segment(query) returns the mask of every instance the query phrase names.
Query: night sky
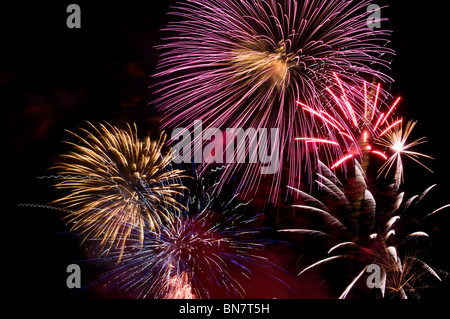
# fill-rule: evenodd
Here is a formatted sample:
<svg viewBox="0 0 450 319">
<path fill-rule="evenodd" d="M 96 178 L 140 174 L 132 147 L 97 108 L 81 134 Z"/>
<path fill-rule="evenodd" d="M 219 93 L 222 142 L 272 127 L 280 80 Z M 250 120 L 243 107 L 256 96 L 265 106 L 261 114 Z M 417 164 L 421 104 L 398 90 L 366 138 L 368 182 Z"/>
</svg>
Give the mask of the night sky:
<svg viewBox="0 0 450 319">
<path fill-rule="evenodd" d="M 161 116 L 150 103 L 155 98 L 150 87 L 156 83 L 150 76 L 155 73 L 159 51 L 153 46 L 161 44 L 162 30 L 169 20 L 167 13 L 172 2 L 162 0 L 156 5 L 151 1 L 37 1 L 14 4 L 2 4 L 0 10 L 1 49 L 0 70 L 0 104 L 2 111 L 1 139 L 3 164 L 2 203 L 4 242 L 3 262 L 7 270 L 4 274 L 10 296 L 25 298 L 76 298 L 93 297 L 93 292 L 74 292 L 65 287 L 66 265 L 84 258 L 79 239 L 65 233 L 68 229 L 60 219 L 60 212 L 41 208 L 25 207 L 21 204 L 49 204 L 57 194 L 50 186 L 52 181 L 39 177 L 51 175 L 49 170 L 56 157 L 68 148 L 61 142 L 69 138 L 67 131 L 85 127 L 85 121 L 108 121 L 112 123 L 136 122 L 141 131 L 157 132 Z M 382 15 L 390 20 L 382 26 L 393 30 L 391 46 L 396 52 L 389 75 L 396 80 L 391 89 L 391 94 L 403 97 L 398 110 L 407 119 L 419 120 L 412 138 L 427 137 L 428 142 L 420 147 L 420 151 L 436 159 L 423 161 L 434 171 L 434 175 L 412 162 L 406 168 L 404 189 L 412 195 L 420 192 L 430 185 L 439 184 L 428 200 L 431 209 L 450 203 L 449 132 L 448 75 L 450 71 L 448 60 L 448 12 L 432 0 L 421 5 L 405 0 L 375 2 L 380 5 L 389 4 L 389 8 L 382 9 Z M 250 290 L 252 298 L 272 298 L 268 291 L 283 298 L 329 298 L 332 293 L 316 272 L 303 280 L 282 278 L 291 281 L 292 292 L 277 283 L 258 279 Z M 448 251 L 450 225 L 449 218 L 440 218 L 434 246 L 429 251 L 435 264 L 449 270 Z M 66 7 L 72 2 L 79 4 L 82 12 L 82 29 L 68 29 L 66 25 Z M 431 291 L 429 297 L 446 298 L 450 297 L 448 280 L 445 286 Z M 300 256 L 289 251 L 282 263 L 294 267 Z M 271 257 L 280 256 L 284 248 L 268 252 Z"/>
</svg>

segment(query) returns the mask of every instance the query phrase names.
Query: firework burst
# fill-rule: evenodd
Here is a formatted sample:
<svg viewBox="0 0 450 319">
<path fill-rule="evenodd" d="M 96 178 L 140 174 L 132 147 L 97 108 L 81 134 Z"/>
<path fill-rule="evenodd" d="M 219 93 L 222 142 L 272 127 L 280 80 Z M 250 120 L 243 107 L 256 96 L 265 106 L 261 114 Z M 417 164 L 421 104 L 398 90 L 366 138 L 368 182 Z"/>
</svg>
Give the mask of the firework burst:
<svg viewBox="0 0 450 319">
<path fill-rule="evenodd" d="M 101 258 L 102 261 L 115 261 L 119 255 L 123 255 L 116 268 L 92 284 L 107 281 L 110 287 L 115 286 L 140 298 L 184 299 L 222 297 L 245 297 L 245 290 L 241 280 L 248 280 L 256 269 L 269 265 L 268 261 L 259 253 L 266 243 L 252 239 L 252 235 L 259 233 L 261 229 L 247 227 L 256 217 L 249 219 L 237 211 L 244 209 L 248 203 L 236 202 L 236 196 L 232 196 L 231 200 L 218 205 L 221 211 L 216 211 L 216 198 L 210 195 L 210 188 L 204 188 L 200 179 L 197 190 L 192 188 L 186 202 L 187 211 L 176 215 L 173 220 L 161 226 L 159 234 L 146 229 L 143 244 L 139 234 L 133 231 L 126 241 L 127 243 L 123 253 L 113 249 L 108 255 Z"/>
<path fill-rule="evenodd" d="M 333 115 L 325 110 L 317 110 L 302 102 L 296 101 L 302 110 L 319 119 L 323 124 L 323 128 L 314 136 L 302 136 L 294 138 L 306 149 L 313 149 L 316 153 L 317 158 L 319 154 L 319 145 L 321 149 L 321 157 L 325 157 L 325 161 L 334 169 L 341 166 L 345 168 L 345 163 L 354 160 L 361 161 L 364 170 L 368 167 L 369 155 L 373 155 L 385 161 L 379 171 L 379 177 L 384 171 L 386 176 L 396 162 L 395 177 L 395 184 L 398 188 L 403 178 L 402 156 L 407 156 L 426 168 L 430 170 L 416 159 L 420 156 L 430 158 L 430 156 L 409 150 L 410 148 L 425 142 L 423 138 L 406 145 L 408 138 L 416 123 L 409 122 L 404 131 L 402 127 L 403 118 L 392 118 L 401 100 L 400 96 L 389 105 L 380 98 L 380 83 L 372 92 L 368 92 L 368 84 L 364 82 L 362 88 L 351 87 L 342 82 L 336 74 L 334 74 L 335 80 L 342 91 L 337 95 L 327 88 L 334 105 L 327 105 L 327 109 L 335 108 L 340 110 L 339 114 Z M 351 101 L 361 101 L 356 106 Z M 358 95 L 362 97 L 357 99 L 353 96 Z"/>
<path fill-rule="evenodd" d="M 355 170 L 355 180 L 351 181 L 364 189 L 364 195 L 361 205 L 355 205 L 350 188 L 342 183 L 325 165 L 321 163 L 323 173 L 317 181 L 320 187 L 326 194 L 323 201 L 315 198 L 295 188 L 306 204 L 293 206 L 305 212 L 310 212 L 321 217 L 323 221 L 323 229 L 286 229 L 281 232 L 286 232 L 318 236 L 326 239 L 329 247 L 327 256 L 303 269 L 299 274 L 300 275 L 312 268 L 340 260 L 346 260 L 346 270 L 351 272 L 349 281 L 339 298 L 346 298 L 367 271 L 371 266 L 376 265 L 381 271 L 378 287 L 382 297 L 399 298 L 419 297 L 418 291 L 427 287 L 430 280 L 442 281 L 443 276 L 447 277 L 448 273 L 431 267 L 420 258 L 425 252 L 419 248 L 420 241 L 429 237 L 429 233 L 417 228 L 421 221 L 450 206 L 446 205 L 425 216 L 411 212 L 411 206 L 419 204 L 428 192 L 433 189 L 435 185 L 428 188 L 421 194 L 406 198 L 403 193 L 398 193 L 396 187 L 392 185 L 382 205 L 377 205 L 375 197 L 366 185 L 364 174 L 360 165 L 356 161 Z M 389 200 L 390 204 L 385 203 Z"/>
<path fill-rule="evenodd" d="M 159 47 L 165 50 L 160 61 L 157 77 L 163 77 L 159 92 L 163 96 L 155 101 L 168 117 L 165 126 L 192 126 L 193 120 L 201 120 L 207 128 L 280 128 L 280 166 L 289 157 L 289 179 L 293 179 L 300 174 L 303 163 L 301 149 L 290 144 L 294 137 L 307 134 L 315 129 L 320 123 L 311 122 L 296 106 L 295 101 L 301 100 L 320 108 L 323 102 L 325 90 L 336 72 L 344 82 L 362 85 L 364 76 L 375 77 L 383 81 L 391 82 L 390 78 L 376 68 L 388 68 L 387 58 L 394 53 L 385 46 L 389 32 L 367 27 L 368 14 L 365 10 L 371 1 L 315 0 L 311 1 L 275 0 L 241 1 L 229 0 L 225 1 L 194 0 L 178 4 L 173 13 L 180 20 L 171 24 L 164 30 L 176 35 L 166 38 L 166 43 Z M 242 196 L 254 191 L 259 167 L 249 166 L 240 184 L 244 186 L 241 191 Z M 276 203 L 282 174 L 276 174 L 272 183 L 272 190 L 269 200 Z M 238 166 L 231 165 L 225 179 L 231 178 Z M 333 92 L 338 88 L 331 85 Z"/>
<path fill-rule="evenodd" d="M 317 117 L 323 124 L 323 128 L 318 132 L 319 136 L 311 137 L 296 137 L 295 140 L 307 145 L 312 145 L 313 149 L 320 145 L 325 146 L 324 151 L 332 160 L 331 168 L 333 169 L 342 165 L 349 160 L 354 159 L 362 160 L 364 154 L 372 153 L 377 155 L 386 160 L 388 157 L 379 150 L 374 149 L 374 145 L 378 138 L 384 135 L 395 127 L 401 124 L 403 120 L 399 119 L 390 123 L 390 116 L 398 105 L 400 98 L 397 98 L 385 113 L 379 111 L 388 105 L 379 99 L 380 85 L 377 86 L 372 95 L 367 89 L 368 83 L 364 82 L 362 87 L 350 87 L 341 81 L 335 72 L 334 78 L 341 90 L 339 94 L 335 94 L 327 87 L 327 91 L 330 96 L 331 102 L 325 109 L 339 109 L 338 113 L 334 115 L 324 110 L 317 110 L 302 102 L 296 101 L 302 110 L 309 113 L 312 117 Z M 355 105 L 349 101 L 358 101 L 361 102 Z M 338 158 L 334 159 L 333 154 L 336 154 Z M 332 148 L 336 148 L 336 152 L 331 151 Z M 356 99 L 355 95 L 361 97 Z"/>
<path fill-rule="evenodd" d="M 160 135 L 159 140 L 153 141 L 148 137 L 139 140 L 136 125 L 121 129 L 109 124 L 95 126 L 89 123 L 91 132 L 83 128 L 86 138 L 72 133 L 80 141 L 67 143 L 74 149 L 62 155 L 55 168 L 59 174 L 57 177 L 60 181 L 54 186 L 59 189 L 68 190 L 68 194 L 54 202 L 70 210 L 67 218 L 73 230 L 95 238 L 101 238 L 101 245 L 108 248 L 115 244 L 123 250 L 126 240 L 135 228 L 139 234 L 139 242 L 143 242 L 144 229 L 149 228 L 157 233 L 162 223 L 172 221 L 172 212 L 181 208 L 176 198 L 184 188 L 178 181 L 182 176 L 182 171 L 171 169 L 171 151 L 165 155 L 161 152 L 165 141 L 165 134 Z"/>
<path fill-rule="evenodd" d="M 394 129 L 387 132 L 385 137 L 381 137 L 378 142 L 378 144 L 385 147 L 390 150 L 393 154 L 383 165 L 379 170 L 379 176 L 385 171 L 385 177 L 395 164 L 395 175 L 394 182 L 397 186 L 401 184 L 404 178 L 403 170 L 403 163 L 402 156 L 406 156 L 422 166 L 431 172 L 433 172 L 418 160 L 419 157 L 423 157 L 433 159 L 430 156 L 417 152 L 411 150 L 412 147 L 426 142 L 423 137 L 410 143 L 406 142 L 417 122 L 413 122 L 409 121 L 404 130 L 400 125 Z"/>
</svg>

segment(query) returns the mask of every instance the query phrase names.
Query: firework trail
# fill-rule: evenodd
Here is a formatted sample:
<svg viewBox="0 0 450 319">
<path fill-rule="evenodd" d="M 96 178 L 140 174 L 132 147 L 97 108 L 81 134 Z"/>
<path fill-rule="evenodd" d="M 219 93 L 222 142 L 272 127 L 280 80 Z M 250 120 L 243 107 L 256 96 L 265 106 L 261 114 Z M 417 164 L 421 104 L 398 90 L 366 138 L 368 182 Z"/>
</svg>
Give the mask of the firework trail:
<svg viewBox="0 0 450 319">
<path fill-rule="evenodd" d="M 139 241 L 143 243 L 144 229 L 149 229 L 158 233 L 160 225 L 173 219 L 172 214 L 182 208 L 176 198 L 185 187 L 178 181 L 183 176 L 181 170 L 171 169 L 171 152 L 162 153 L 166 135 L 161 135 L 159 140 L 153 141 L 148 137 L 139 140 L 136 126 L 128 125 L 126 129 L 121 129 L 107 123 L 96 126 L 89 123 L 91 131 L 82 128 L 85 138 L 71 132 L 79 140 L 75 142 L 67 142 L 73 149 L 61 156 L 55 167 L 59 175 L 55 176 L 59 182 L 54 186 L 59 189 L 68 190 L 68 194 L 53 202 L 63 206 L 71 211 L 66 218 L 73 225 L 71 229 L 88 236 L 102 239 L 100 244 L 108 249 L 115 244 L 123 250 L 126 241 L 133 230 L 137 230 Z"/>
<path fill-rule="evenodd" d="M 154 102 L 168 115 L 164 126 L 192 128 L 194 120 L 201 120 L 205 128 L 278 128 L 280 132 L 280 167 L 289 158 L 289 181 L 300 175 L 303 166 L 308 165 L 309 156 L 302 153 L 299 147 L 290 143 L 297 136 L 306 136 L 321 125 L 307 118 L 304 112 L 299 111 L 295 102 L 301 100 L 319 109 L 323 103 L 326 88 L 336 91 L 337 87 L 329 84 L 336 72 L 344 82 L 362 86 L 365 77 L 375 77 L 384 82 L 393 82 L 380 69 L 388 69 L 388 60 L 394 53 L 385 47 L 390 32 L 367 27 L 368 14 L 366 10 L 371 1 L 314 0 L 310 1 L 276 0 L 229 0 L 225 1 L 193 0 L 177 4 L 172 13 L 179 20 L 169 24 L 165 31 L 171 34 L 160 47 L 163 51 L 156 76 L 161 79 L 161 88 L 155 92 L 162 95 Z M 244 167 L 242 171 L 238 165 L 230 165 L 223 179 L 229 180 L 238 169 L 241 174 L 241 195 L 256 191 L 260 176 L 257 165 Z M 270 201 L 276 202 L 280 191 L 281 172 L 272 176 Z"/>
<path fill-rule="evenodd" d="M 139 234 L 133 231 L 123 252 L 113 250 L 101 260 L 114 262 L 121 253 L 122 257 L 116 268 L 92 284 L 108 281 L 108 287 L 118 286 L 120 290 L 136 294 L 138 298 L 181 299 L 224 297 L 239 298 L 245 296 L 245 288 L 241 281 L 249 279 L 254 271 L 269 266 L 269 262 L 259 254 L 265 243 L 251 238 L 262 230 L 248 227 L 257 217 L 248 219 L 240 212 L 248 203 L 236 203 L 236 194 L 230 200 L 216 205 L 216 198 L 210 195 L 210 187 L 204 187 L 202 177 L 191 190 L 185 204 L 189 211 L 177 215 L 173 220 L 162 225 L 158 234 L 149 230 L 145 231 L 143 245 L 140 241 Z M 214 207 L 222 209 L 217 212 Z"/>
<path fill-rule="evenodd" d="M 402 156 L 405 155 L 412 159 L 429 170 L 429 169 L 417 160 L 419 156 L 430 158 L 430 156 L 409 150 L 410 148 L 425 142 L 423 137 L 405 146 L 407 140 L 416 123 L 409 122 L 404 132 L 402 126 L 403 118 L 392 118 L 402 98 L 397 98 L 389 105 L 380 98 L 381 85 L 379 83 L 373 92 L 368 92 L 368 83 L 364 82 L 362 88 L 351 87 L 342 82 L 336 74 L 334 74 L 335 80 L 341 90 L 340 94 L 334 94 L 330 88 L 326 89 L 334 105 L 326 108 L 341 110 L 338 114 L 333 115 L 324 110 L 316 109 L 302 102 L 296 101 L 304 112 L 308 112 L 312 118 L 317 118 L 323 122 L 323 127 L 315 136 L 301 136 L 294 138 L 306 149 L 318 149 L 321 145 L 322 155 L 332 170 L 341 166 L 345 167 L 345 163 L 356 159 L 362 163 L 364 171 L 368 168 L 369 155 L 374 155 L 385 161 L 379 171 L 379 177 L 384 171 L 386 176 L 395 163 L 395 184 L 398 188 L 403 178 Z M 359 105 L 353 105 L 351 101 L 361 101 Z M 362 98 L 357 98 L 353 96 L 358 94 Z M 383 146 L 382 150 L 376 147 Z M 357 111 L 359 108 L 362 112 Z"/>
<path fill-rule="evenodd" d="M 363 188 L 365 193 L 362 206 L 358 206 L 359 211 L 354 215 L 355 208 L 349 189 L 333 174 L 331 170 L 321 163 L 323 175 L 319 175 L 317 182 L 325 194 L 324 200 L 317 199 L 300 190 L 295 189 L 306 205 L 293 205 L 304 212 L 309 212 L 321 217 L 323 224 L 323 229 L 286 229 L 281 232 L 305 234 L 326 238 L 329 248 L 327 256 L 305 268 L 298 274 L 300 275 L 312 268 L 336 261 L 347 261 L 345 271 L 350 272 L 351 279 L 339 297 L 344 299 L 356 286 L 357 282 L 362 280 L 367 269 L 373 265 L 377 265 L 381 271 L 379 289 L 382 298 L 419 298 L 418 290 L 427 288 L 427 282 L 434 280 L 440 281 L 449 274 L 445 271 L 433 269 L 419 257 L 426 251 L 419 249 L 419 244 L 430 235 L 426 232 L 417 228 L 422 221 L 449 207 L 450 205 L 445 205 L 424 216 L 413 211 L 412 206 L 417 206 L 423 199 L 436 185 L 429 187 L 421 194 L 406 198 L 404 193 L 399 193 L 394 185 L 389 188 L 387 196 L 383 197 L 383 205 L 378 205 L 372 192 L 368 189 L 362 167 L 356 162 L 355 169 L 356 183 Z M 358 220 L 353 220 L 356 215 Z"/>
</svg>

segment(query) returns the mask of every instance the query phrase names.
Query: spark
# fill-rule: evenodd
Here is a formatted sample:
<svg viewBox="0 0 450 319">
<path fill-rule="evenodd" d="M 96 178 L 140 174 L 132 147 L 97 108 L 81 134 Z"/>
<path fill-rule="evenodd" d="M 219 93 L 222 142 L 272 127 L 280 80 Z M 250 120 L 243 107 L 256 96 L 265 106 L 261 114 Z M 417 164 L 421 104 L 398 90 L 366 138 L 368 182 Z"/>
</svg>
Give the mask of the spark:
<svg viewBox="0 0 450 319">
<path fill-rule="evenodd" d="M 388 160 L 388 157 L 383 153 L 379 151 L 374 150 L 374 151 L 371 152 L 378 155 L 385 160 Z"/>
<path fill-rule="evenodd" d="M 339 145 L 339 143 L 332 141 L 324 139 L 314 138 L 295 138 L 295 140 L 300 141 L 305 141 L 307 143 L 321 143 Z"/>
<path fill-rule="evenodd" d="M 388 126 L 382 133 L 380 133 L 379 137 L 382 137 L 384 135 L 395 126 L 396 126 L 402 123 L 404 121 L 401 119 Z"/>
<path fill-rule="evenodd" d="M 402 97 L 398 97 L 393 104 L 384 118 L 383 122 L 384 124 L 389 117 L 393 111 L 396 107 L 399 102 L 400 102 L 401 98 Z"/>
<path fill-rule="evenodd" d="M 371 120 L 373 120 L 375 113 L 376 108 L 377 110 L 377 106 L 379 95 L 381 84 L 382 83 L 378 83 L 377 87 L 374 101 L 373 105 L 373 109 L 371 115 Z"/>
<path fill-rule="evenodd" d="M 336 162 L 331 166 L 331 169 L 334 169 L 339 166 L 346 161 L 354 157 L 354 156 L 355 155 L 352 154 L 348 155 L 342 158 Z"/>
</svg>

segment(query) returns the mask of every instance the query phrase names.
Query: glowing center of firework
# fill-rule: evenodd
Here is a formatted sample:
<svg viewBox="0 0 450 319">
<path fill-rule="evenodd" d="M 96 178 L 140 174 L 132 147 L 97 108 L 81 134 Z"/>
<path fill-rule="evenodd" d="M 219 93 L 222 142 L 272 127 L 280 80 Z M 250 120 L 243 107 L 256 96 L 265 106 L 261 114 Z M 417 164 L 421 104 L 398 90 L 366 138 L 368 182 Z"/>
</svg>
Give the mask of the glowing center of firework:
<svg viewBox="0 0 450 319">
<path fill-rule="evenodd" d="M 177 252 L 178 253 L 182 253 L 186 251 L 190 251 L 191 250 L 191 246 L 189 242 L 185 242 L 181 240 L 178 240 L 173 243 L 173 248 L 172 246 L 173 251 Z"/>
<path fill-rule="evenodd" d="M 291 53 L 287 53 L 285 42 L 280 41 L 277 48 L 273 51 L 261 50 L 241 49 L 236 52 L 236 56 L 233 60 L 238 67 L 238 74 L 246 78 L 250 77 L 252 81 L 256 81 L 256 84 L 262 85 L 264 83 L 268 82 L 274 84 L 279 89 L 287 87 L 289 83 L 289 69 L 297 65 L 298 57 Z"/>
<path fill-rule="evenodd" d="M 404 143 L 400 141 L 398 141 L 392 145 L 391 148 L 391 149 L 397 153 L 402 152 L 404 149 Z"/>
<path fill-rule="evenodd" d="M 205 251 L 210 251 L 213 247 L 218 245 L 214 243 L 216 240 L 209 238 L 206 234 L 209 232 L 202 229 L 198 230 L 190 227 L 186 228 L 182 227 L 177 230 L 176 235 L 168 241 L 166 246 L 167 252 L 174 258 L 173 262 L 177 263 L 181 260 L 188 260 L 199 258 L 200 255 L 205 253 Z M 197 225 L 191 225 L 194 226 L 199 226 Z"/>
</svg>

